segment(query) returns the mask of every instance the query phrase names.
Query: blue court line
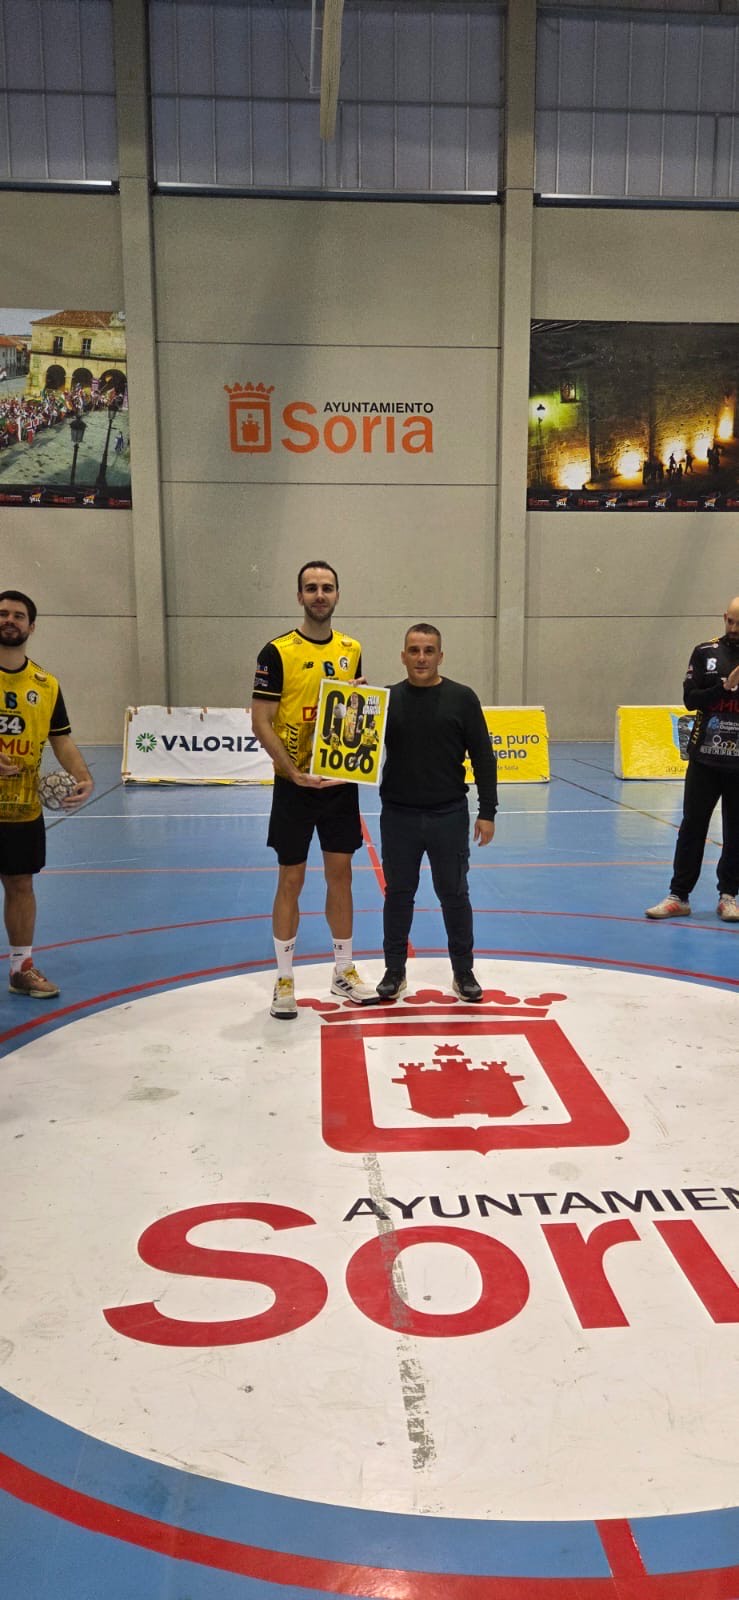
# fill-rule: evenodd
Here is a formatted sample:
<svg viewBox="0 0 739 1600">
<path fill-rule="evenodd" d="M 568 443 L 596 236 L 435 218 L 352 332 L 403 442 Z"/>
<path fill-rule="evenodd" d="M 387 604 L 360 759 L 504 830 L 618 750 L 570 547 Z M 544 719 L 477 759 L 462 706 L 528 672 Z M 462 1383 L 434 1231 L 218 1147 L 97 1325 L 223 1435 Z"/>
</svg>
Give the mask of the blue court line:
<svg viewBox="0 0 739 1600">
<path fill-rule="evenodd" d="M 593 1521 L 535 1522 L 429 1517 L 328 1505 L 231 1485 L 143 1459 L 93 1438 L 39 1411 L 5 1390 L 0 1390 L 0 1444 L 5 1453 L 24 1465 L 80 1492 L 155 1520 L 240 1543 L 251 1543 L 287 1554 L 304 1555 L 349 1564 L 478 1576 L 606 1578 L 611 1573 Z"/>
<path fill-rule="evenodd" d="M 739 1507 L 708 1511 L 632 1519 L 631 1526 L 647 1571 L 652 1575 L 667 1574 L 674 1571 L 700 1571 L 732 1566 L 739 1561 Z M 698 1479 L 700 1463 L 696 1461 L 696 1475 Z"/>
<path fill-rule="evenodd" d="M 50 1515 L 0 1492 L 0 1539 L 2 1550 L 3 1593 L 7 1600 L 80 1600 L 174 1600 L 337 1600 L 336 1593 L 252 1579 L 159 1554 L 65 1523 L 59 1523 Z M 364 1600 L 378 1600 L 376 1594 Z"/>
</svg>

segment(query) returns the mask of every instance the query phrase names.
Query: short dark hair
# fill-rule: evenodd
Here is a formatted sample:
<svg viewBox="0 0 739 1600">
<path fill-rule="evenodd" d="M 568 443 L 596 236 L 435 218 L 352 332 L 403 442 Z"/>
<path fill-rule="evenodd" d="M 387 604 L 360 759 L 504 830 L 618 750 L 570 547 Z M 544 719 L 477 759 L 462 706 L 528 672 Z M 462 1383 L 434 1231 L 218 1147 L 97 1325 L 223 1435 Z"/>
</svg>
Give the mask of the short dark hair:
<svg viewBox="0 0 739 1600">
<path fill-rule="evenodd" d="M 302 589 L 302 581 L 305 571 L 311 568 L 317 568 L 331 571 L 338 591 L 339 587 L 338 575 L 332 565 L 325 560 L 321 559 L 316 559 L 305 562 L 298 573 L 297 588 L 300 593 Z"/>
<path fill-rule="evenodd" d="M 25 605 L 29 616 L 30 623 L 34 625 L 37 615 L 37 608 L 32 599 L 23 592 L 8 589 L 0 593 L 0 601 L 7 599 L 14 600 Z"/>
<path fill-rule="evenodd" d="M 406 631 L 404 642 L 404 646 L 407 645 L 407 641 L 410 634 L 416 632 L 428 635 L 434 635 L 438 639 L 439 647 L 441 647 L 442 641 L 440 630 L 436 626 L 426 622 L 420 622 L 409 627 Z"/>
</svg>

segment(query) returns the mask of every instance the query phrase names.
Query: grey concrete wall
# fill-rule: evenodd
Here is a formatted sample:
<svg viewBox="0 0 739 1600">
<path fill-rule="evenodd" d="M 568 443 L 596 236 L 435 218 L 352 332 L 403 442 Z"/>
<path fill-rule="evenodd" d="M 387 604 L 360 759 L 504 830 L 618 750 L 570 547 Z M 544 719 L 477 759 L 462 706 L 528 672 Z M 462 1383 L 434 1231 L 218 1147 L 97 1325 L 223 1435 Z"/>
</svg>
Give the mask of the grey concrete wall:
<svg viewBox="0 0 739 1600">
<path fill-rule="evenodd" d="M 164 529 L 172 696 L 183 702 L 226 696 L 236 670 L 248 696 L 254 655 L 265 639 L 296 620 L 295 573 L 306 558 L 323 554 L 340 571 L 342 622 L 363 640 L 367 674 L 384 682 L 398 671 L 398 651 L 407 622 L 429 617 L 443 629 L 449 673 L 475 682 L 487 698 L 493 691 L 499 211 L 497 207 L 273 202 L 161 198 L 155 202 Z M 351 449 L 332 451 L 323 441 L 327 402 L 422 401 L 432 406 L 433 452 L 404 450 L 403 432 L 416 423 L 395 415 L 390 449 L 383 417 L 362 448 L 362 417 L 352 416 L 359 437 Z M 272 448 L 264 453 L 236 453 L 230 448 L 227 386 L 250 382 L 271 386 Z M 302 399 L 316 409 L 299 415 L 320 433 L 317 448 L 293 453 L 282 441 L 311 442 L 282 421 L 286 405 Z M 337 424 L 341 448 L 348 434 Z"/>
</svg>

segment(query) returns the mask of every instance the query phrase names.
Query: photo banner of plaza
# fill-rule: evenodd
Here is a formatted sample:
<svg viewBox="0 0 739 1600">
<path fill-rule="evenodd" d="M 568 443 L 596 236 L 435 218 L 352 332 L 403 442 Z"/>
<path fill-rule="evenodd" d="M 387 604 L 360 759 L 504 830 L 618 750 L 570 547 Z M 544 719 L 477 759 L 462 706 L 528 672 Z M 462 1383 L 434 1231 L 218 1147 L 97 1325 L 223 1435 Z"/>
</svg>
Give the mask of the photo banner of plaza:
<svg viewBox="0 0 739 1600">
<path fill-rule="evenodd" d="M 531 324 L 528 472 L 527 506 L 529 510 L 718 512 L 739 510 L 739 424 L 737 420 L 737 384 L 739 380 L 739 327 L 734 324 L 538 321 Z"/>
<path fill-rule="evenodd" d="M 131 481 L 125 315 L 124 311 L 23 309 L 0 307 L 0 508 L 9 506 L 126 509 L 131 507 Z"/>
</svg>

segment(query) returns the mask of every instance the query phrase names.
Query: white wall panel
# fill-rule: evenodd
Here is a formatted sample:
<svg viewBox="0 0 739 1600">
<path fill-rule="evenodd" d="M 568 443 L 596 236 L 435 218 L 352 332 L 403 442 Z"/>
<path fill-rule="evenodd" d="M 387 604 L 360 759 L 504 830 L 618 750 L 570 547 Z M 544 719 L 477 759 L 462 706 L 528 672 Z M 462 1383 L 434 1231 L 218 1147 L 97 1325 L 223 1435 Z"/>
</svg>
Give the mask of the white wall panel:
<svg viewBox="0 0 739 1600">
<path fill-rule="evenodd" d="M 173 704 L 222 704 L 225 689 L 230 691 L 229 703 L 250 704 L 256 656 L 266 641 L 295 624 L 296 610 L 261 618 L 229 618 L 204 638 L 202 619 L 172 618 L 170 625 L 171 664 Z M 491 685 L 490 668 L 494 646 L 494 625 L 489 618 L 464 619 L 436 613 L 432 619 L 442 631 L 445 654 L 444 669 L 450 677 L 470 683 L 485 702 Z M 347 608 L 341 613 L 341 621 L 349 634 L 359 639 L 363 647 L 363 664 L 371 680 L 388 684 L 405 676 L 399 656 L 406 628 L 421 618 L 414 612 L 392 619 L 355 617 Z M 243 702 L 234 696 L 237 688 L 243 686 Z"/>
<path fill-rule="evenodd" d="M 41 613 L 51 612 L 71 619 L 88 616 L 132 617 L 135 610 L 131 540 L 131 514 L 128 510 L 110 511 L 0 507 L 0 536 L 2 540 L 2 586 L 20 588 L 34 599 Z"/>
<path fill-rule="evenodd" d="M 69 618 L 49 615 L 39 619 L 34 639 L 34 658 L 61 680 L 74 737 L 78 743 L 120 743 L 123 732 L 123 712 L 127 704 L 137 702 L 137 680 L 135 620 L 129 617 L 87 616 L 76 623 Z"/>
<path fill-rule="evenodd" d="M 723 212 L 601 210 L 541 208 L 535 212 L 533 314 L 535 318 L 647 321 L 739 321 L 739 275 L 736 271 L 737 216 Z"/>
<path fill-rule="evenodd" d="M 154 202 L 159 336 L 161 340 L 276 344 L 489 345 L 498 343 L 498 274 L 500 223 L 499 207 L 318 202 L 301 203 L 161 197 Z"/>
<path fill-rule="evenodd" d="M 536 619 L 664 617 L 667 637 L 677 617 L 715 614 L 717 623 L 739 585 L 739 570 L 736 557 L 739 517 L 732 514 L 626 513 L 554 515 L 530 512 L 527 587 L 527 613 Z M 603 623 L 594 619 L 593 628 L 599 632 Z"/>
<path fill-rule="evenodd" d="M 0 239 L 2 243 L 2 305 L 30 307 L 118 309 L 123 303 L 119 200 L 113 196 L 0 191 Z"/>
<path fill-rule="evenodd" d="M 336 566 L 341 580 L 341 607 L 360 617 L 395 616 L 411 612 L 433 619 L 438 611 L 473 617 L 485 607 L 494 608 L 494 544 L 490 528 L 490 495 L 485 488 L 312 487 L 252 485 L 246 494 L 236 485 L 165 485 L 163 501 L 166 541 L 168 607 L 172 613 L 196 617 L 293 613 L 297 572 L 306 559 L 322 556 Z M 459 558 L 450 560 L 450 543 Z"/>
<path fill-rule="evenodd" d="M 371 619 L 358 618 L 357 634 L 363 645 L 363 660 L 380 683 L 394 683 L 406 675 L 399 656 L 407 628 L 421 620 L 432 621 L 441 630 L 444 655 L 442 671 L 448 677 L 469 684 L 485 704 L 489 702 L 492 686 L 492 665 L 495 649 L 495 619 L 477 614 L 467 618 L 437 610 L 430 616 L 423 616 L 415 609 L 403 616 Z"/>
<path fill-rule="evenodd" d="M 162 478 L 167 481 L 311 483 L 492 484 L 495 476 L 497 351 L 347 348 L 166 344 L 159 349 Z M 272 444 L 270 451 L 235 450 L 230 440 L 228 386 L 260 382 L 275 389 L 270 397 Z M 327 407 L 355 404 L 432 406 L 432 414 L 330 416 Z M 428 430 L 429 448 L 419 448 L 420 428 Z"/>
<path fill-rule="evenodd" d="M 680 702 L 683 678 L 692 648 L 697 642 L 715 636 L 721 616 L 693 614 L 671 619 L 668 627 L 659 613 L 652 617 L 611 619 L 606 625 L 591 616 L 529 619 L 527 633 L 526 690 L 528 703 L 546 706 L 550 736 L 556 739 L 606 739 L 612 736 L 616 704 L 671 704 Z"/>
</svg>

